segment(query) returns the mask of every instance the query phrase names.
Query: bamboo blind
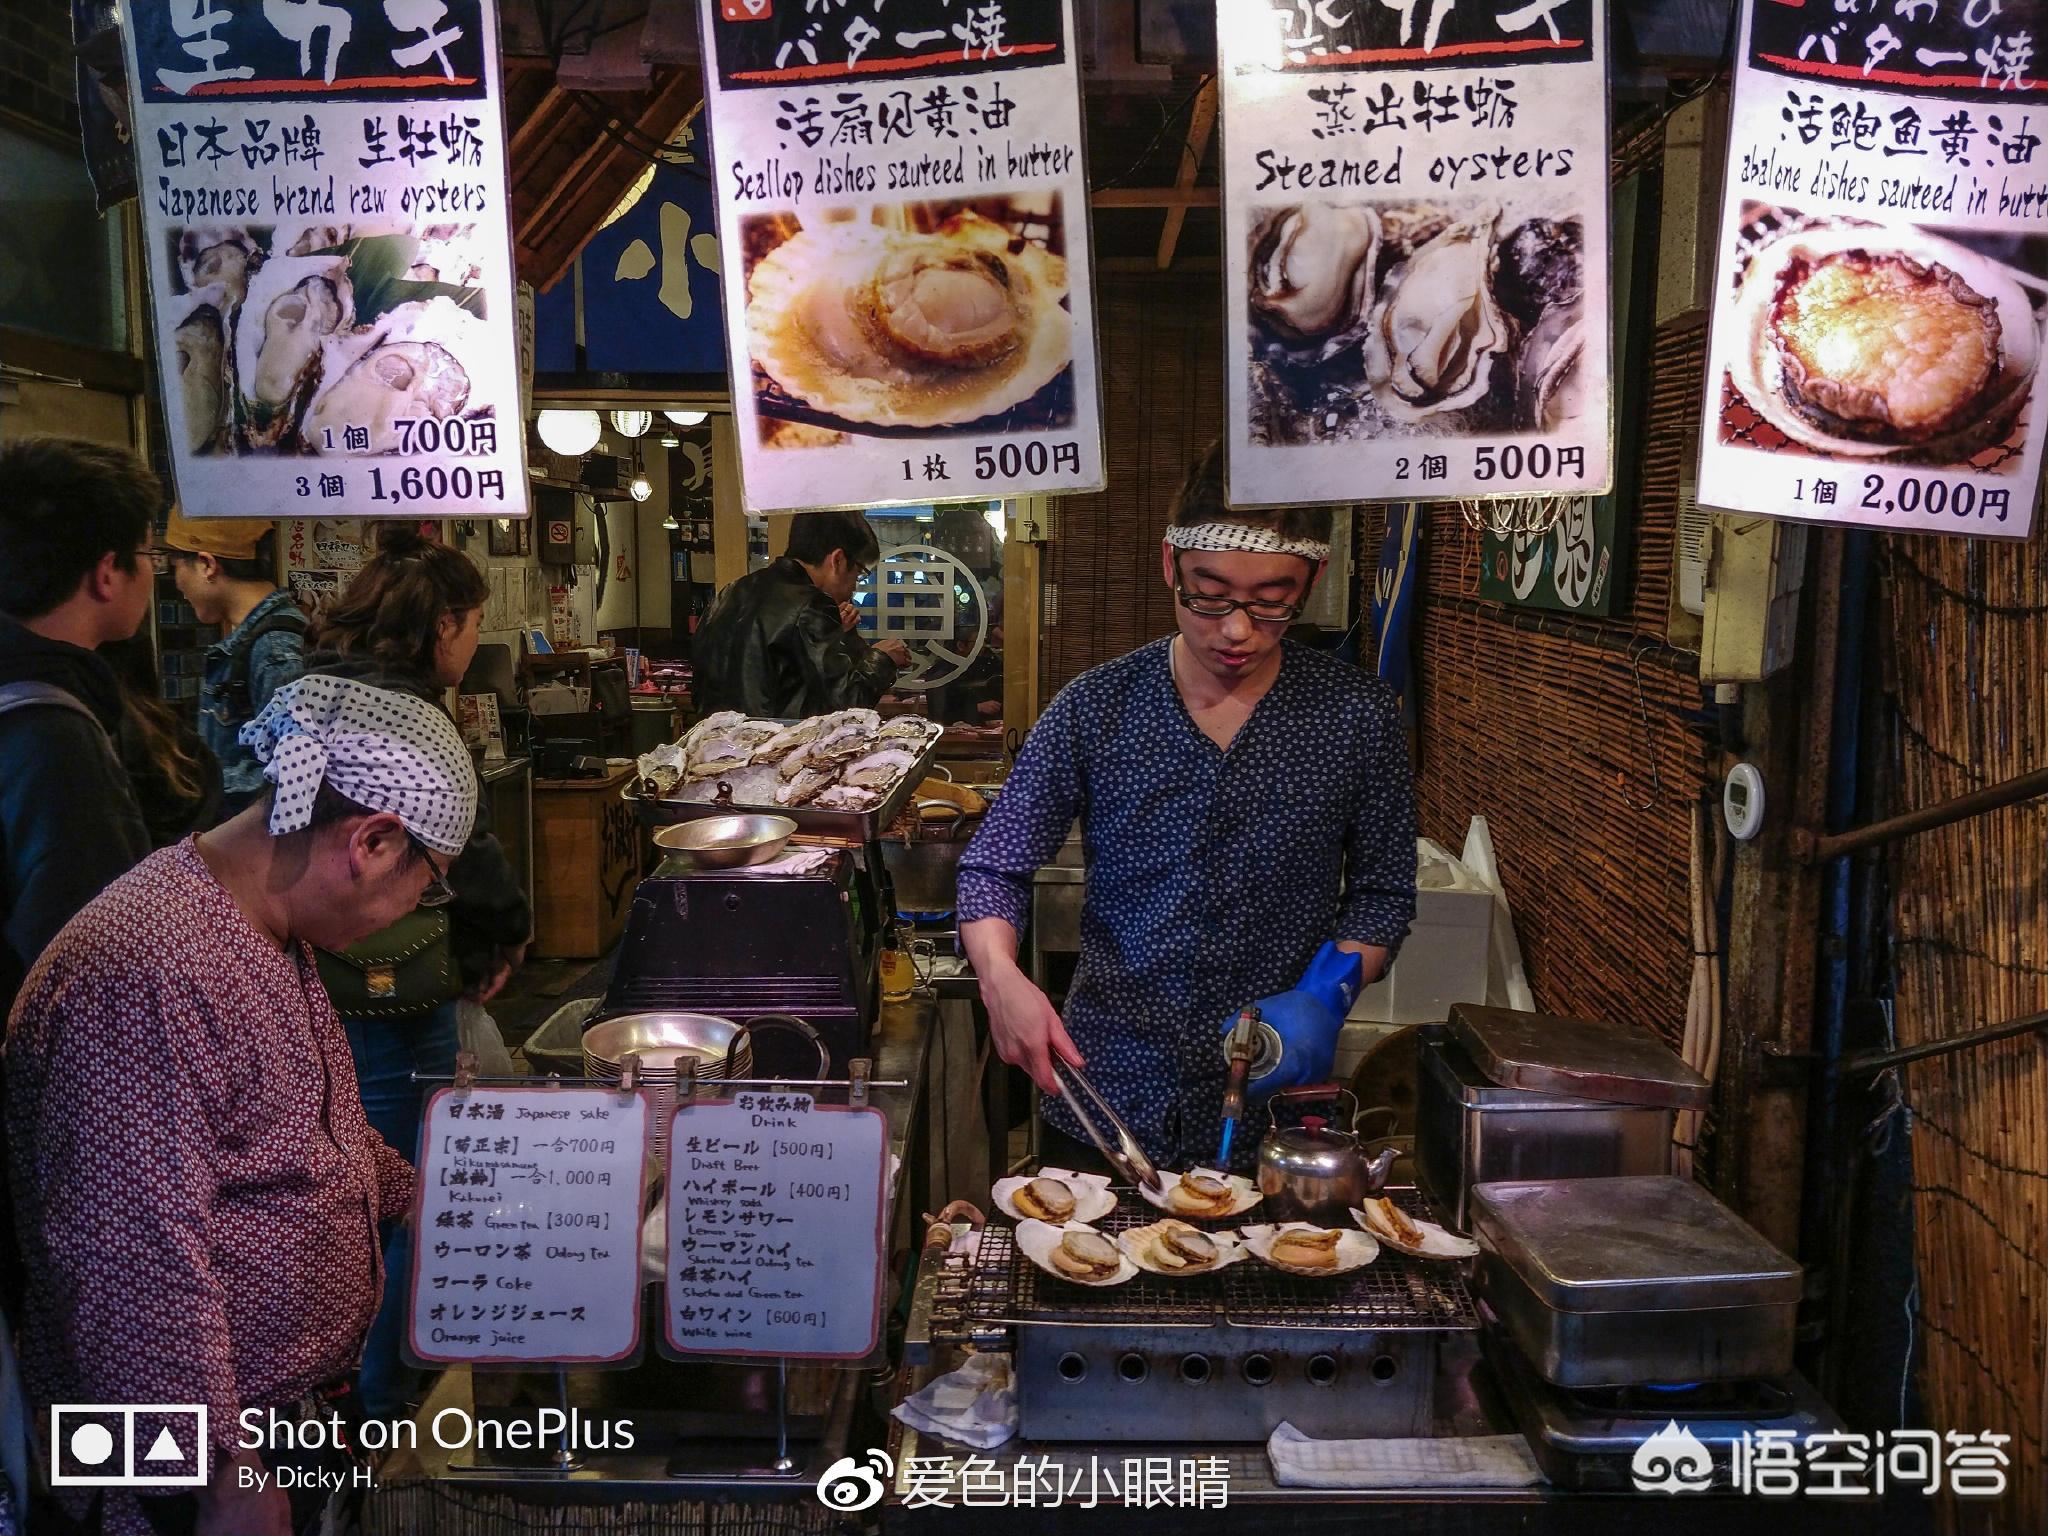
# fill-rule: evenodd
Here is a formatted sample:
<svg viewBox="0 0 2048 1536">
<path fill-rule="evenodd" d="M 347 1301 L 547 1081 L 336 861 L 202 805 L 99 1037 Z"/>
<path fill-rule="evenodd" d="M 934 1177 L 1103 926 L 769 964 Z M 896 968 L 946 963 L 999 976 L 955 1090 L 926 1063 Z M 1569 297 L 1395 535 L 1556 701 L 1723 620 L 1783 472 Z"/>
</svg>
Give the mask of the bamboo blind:
<svg viewBox="0 0 2048 1536">
<path fill-rule="evenodd" d="M 1921 1382 L 1931 1424 L 1943 1430 L 2008 1432 L 2012 1494 L 1993 1505 L 1947 1506 L 1950 1530 L 1985 1533 L 2048 1530 L 2042 1469 L 2048 1410 L 2048 1048 L 2032 1036 L 1913 1064 L 1901 1072 L 1911 1123 Z M 2048 758 L 2048 553 L 2039 537 L 2022 544 L 1904 536 L 1885 541 L 1891 622 L 1896 766 L 1892 812 L 1914 808 L 2039 768 Z M 2048 804 L 2034 801 L 1905 840 L 1890 850 L 1897 1033 L 1904 1046 L 2048 1008 L 2048 906 L 2043 899 L 2043 849 L 2048 840 Z"/>
<path fill-rule="evenodd" d="M 1421 743 L 1418 794 L 1423 833 L 1456 850 L 1474 813 L 1488 817 L 1537 1003 L 1548 1011 L 1633 1023 L 1679 1046 L 1693 965 L 1689 910 L 1689 816 L 1697 798 L 1710 792 L 1709 725 L 1693 658 L 1664 643 L 1673 573 L 1679 466 L 1688 423 L 1696 417 L 1704 366 L 1703 332 L 1693 327 L 1659 334 L 1654 347 L 1643 463 L 1617 466 L 1618 478 L 1639 484 L 1630 601 L 1612 621 L 1520 615 L 1478 597 L 1480 540 L 1450 507 L 1432 508 L 1426 531 L 1424 590 L 1415 647 Z M 1370 516 L 1362 562 L 1370 560 L 1381 516 Z"/>
<path fill-rule="evenodd" d="M 1057 593 L 1055 621 L 1044 632 L 1042 682 L 1046 699 L 1080 672 L 1173 631 L 1173 601 L 1160 575 L 1159 542 L 1186 470 L 1222 429 L 1222 298 L 1216 276 L 1104 273 L 1097 289 L 1108 491 L 1059 500 L 1053 541 L 1046 549 L 1044 582 Z"/>
</svg>

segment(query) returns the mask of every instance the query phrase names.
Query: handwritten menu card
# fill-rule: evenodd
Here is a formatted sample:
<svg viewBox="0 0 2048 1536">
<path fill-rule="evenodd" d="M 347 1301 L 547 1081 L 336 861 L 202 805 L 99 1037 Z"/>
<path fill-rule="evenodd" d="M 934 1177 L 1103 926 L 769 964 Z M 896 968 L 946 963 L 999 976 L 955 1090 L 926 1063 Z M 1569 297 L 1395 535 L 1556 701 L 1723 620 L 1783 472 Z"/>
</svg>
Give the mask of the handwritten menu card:
<svg viewBox="0 0 2048 1536">
<path fill-rule="evenodd" d="M 646 1100 L 609 1089 L 506 1088 L 439 1091 L 429 1102 L 420 1169 L 422 1192 L 414 1254 L 408 1344 L 415 1357 L 425 1363 L 611 1362 L 628 1358 L 639 1349 L 639 1236 L 648 1121 Z"/>
<path fill-rule="evenodd" d="M 869 1355 L 878 1342 L 882 1273 L 886 1120 L 879 1110 L 816 1105 L 808 1094 L 763 1092 L 678 1108 L 669 1138 L 666 1342 L 673 1353 L 856 1359 Z"/>
</svg>

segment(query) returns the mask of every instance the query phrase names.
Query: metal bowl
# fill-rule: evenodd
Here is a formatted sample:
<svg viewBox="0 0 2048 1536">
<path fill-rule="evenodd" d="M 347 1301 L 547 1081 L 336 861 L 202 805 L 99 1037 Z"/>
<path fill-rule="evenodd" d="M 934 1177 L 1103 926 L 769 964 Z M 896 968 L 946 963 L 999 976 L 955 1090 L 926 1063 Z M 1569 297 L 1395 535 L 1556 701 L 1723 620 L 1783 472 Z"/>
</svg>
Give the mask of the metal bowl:
<svg viewBox="0 0 2048 1536">
<path fill-rule="evenodd" d="M 789 817 L 765 814 L 740 814 L 699 818 L 663 827 L 653 834 L 657 847 L 685 854 L 703 868 L 736 868 L 769 862 L 779 855 L 797 829 L 797 823 Z"/>
<path fill-rule="evenodd" d="M 738 1032 L 738 1025 L 729 1018 L 692 1012 L 664 1011 L 621 1015 L 592 1024 L 581 1037 L 587 1062 L 608 1067 L 614 1075 L 627 1055 L 638 1055 L 643 1071 L 674 1073 L 681 1057 L 696 1056 L 699 1077 L 722 1076 L 727 1049 Z M 752 1054 L 743 1047 L 742 1057 Z"/>
</svg>

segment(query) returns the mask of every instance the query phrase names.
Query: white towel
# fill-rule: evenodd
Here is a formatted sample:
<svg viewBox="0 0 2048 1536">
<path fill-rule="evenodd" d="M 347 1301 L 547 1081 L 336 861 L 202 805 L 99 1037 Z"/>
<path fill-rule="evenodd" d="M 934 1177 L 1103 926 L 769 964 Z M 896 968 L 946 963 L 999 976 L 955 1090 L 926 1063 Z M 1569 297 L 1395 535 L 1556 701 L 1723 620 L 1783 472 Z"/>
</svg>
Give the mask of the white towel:
<svg viewBox="0 0 2048 1536">
<path fill-rule="evenodd" d="M 972 1355 L 961 1368 L 935 1379 L 892 1410 L 895 1417 L 913 1428 L 986 1451 L 998 1447 L 1015 1435 L 1018 1423 L 1013 1377 L 1008 1356 L 996 1354 Z"/>
<path fill-rule="evenodd" d="M 1525 1440 L 1519 1434 L 1456 1438 L 1409 1438 L 1314 1440 L 1284 1421 L 1270 1436 L 1267 1447 L 1276 1482 L 1281 1486 L 1365 1490 L 1400 1488 L 1515 1488 L 1540 1483 L 1545 1480 Z"/>
<path fill-rule="evenodd" d="M 774 860 L 758 865 L 744 866 L 728 872 L 749 875 L 782 875 L 806 873 L 822 866 L 831 858 L 834 850 L 815 847 L 800 847 L 779 856 Z"/>
</svg>

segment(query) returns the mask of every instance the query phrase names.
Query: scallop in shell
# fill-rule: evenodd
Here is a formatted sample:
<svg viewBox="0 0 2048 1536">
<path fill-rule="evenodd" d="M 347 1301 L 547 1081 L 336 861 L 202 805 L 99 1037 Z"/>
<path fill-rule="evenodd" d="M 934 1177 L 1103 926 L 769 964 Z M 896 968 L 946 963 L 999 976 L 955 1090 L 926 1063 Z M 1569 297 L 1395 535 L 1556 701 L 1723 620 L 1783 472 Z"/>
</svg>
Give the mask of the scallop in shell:
<svg viewBox="0 0 2048 1536">
<path fill-rule="evenodd" d="M 465 413 L 473 386 L 464 358 L 477 356 L 479 322 L 452 299 L 439 297 L 396 307 L 379 320 L 366 337 L 350 337 L 333 352 L 306 420 L 305 434 L 325 449 L 380 454 L 400 451 L 403 440 L 397 420 L 445 420 Z M 359 436 L 349 450 L 349 427 L 368 430 L 367 447 Z"/>
<path fill-rule="evenodd" d="M 1267 212 L 1256 224 L 1251 237 L 1250 304 L 1252 310 L 1281 340 L 1295 344 L 1322 343 L 1323 356 L 1354 332 L 1366 315 L 1380 239 L 1380 218 L 1371 207 L 1313 204 Z"/>
<path fill-rule="evenodd" d="M 321 382 L 325 343 L 348 334 L 353 318 L 353 293 L 345 257 L 272 258 L 253 277 L 235 323 L 236 376 L 243 401 L 244 433 L 253 446 L 276 446 L 291 435 L 305 406 Z"/>
<path fill-rule="evenodd" d="M 757 262 L 748 277 L 748 323 L 753 359 L 783 389 L 815 408 L 854 421 L 927 428 L 969 421 L 1019 405 L 1057 377 L 1071 363 L 1072 317 L 1062 304 L 1067 292 L 1066 262 L 1035 242 L 1013 239 L 1003 227 L 970 212 L 956 215 L 932 233 L 890 231 L 870 224 L 830 224 L 800 231 Z"/>
<path fill-rule="evenodd" d="M 1510 347 L 1510 331 L 1493 294 L 1497 211 L 1449 225 L 1391 271 L 1372 310 L 1364 344 L 1367 375 L 1377 404 L 1394 421 L 1413 422 L 1473 405 L 1486 396 L 1495 362 Z"/>
</svg>

